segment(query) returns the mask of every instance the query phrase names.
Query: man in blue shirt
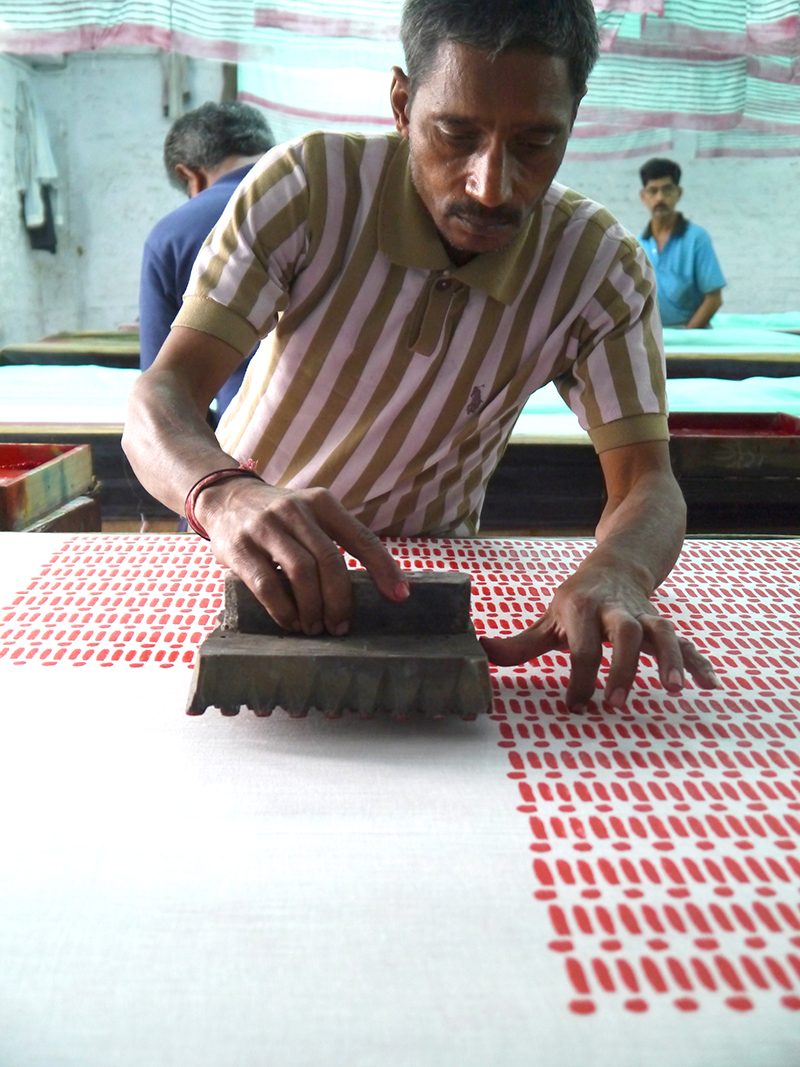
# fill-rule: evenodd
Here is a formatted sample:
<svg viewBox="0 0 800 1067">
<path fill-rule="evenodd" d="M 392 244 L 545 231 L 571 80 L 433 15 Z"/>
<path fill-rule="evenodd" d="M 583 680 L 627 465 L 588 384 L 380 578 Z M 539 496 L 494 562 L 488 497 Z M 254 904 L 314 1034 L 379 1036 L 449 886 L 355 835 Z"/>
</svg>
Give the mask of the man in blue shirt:
<svg viewBox="0 0 800 1067">
<path fill-rule="evenodd" d="M 221 215 L 231 196 L 254 162 L 273 146 L 274 140 L 265 118 L 256 108 L 238 102 L 207 103 L 179 118 L 168 132 L 164 147 L 164 162 L 170 181 L 189 196 L 188 201 L 161 219 L 151 230 L 144 247 L 140 284 L 140 366 L 143 371 L 153 363 L 180 308 L 194 261 L 201 246 Z M 221 415 L 240 388 L 247 365 L 246 359 L 220 390 L 216 397 L 217 416 Z"/>
<path fill-rule="evenodd" d="M 721 288 L 726 284 L 708 232 L 685 217 L 675 209 L 683 191 L 680 186 L 681 168 L 669 159 L 653 158 L 639 169 L 643 187 L 640 194 L 643 203 L 650 211 L 651 221 L 640 239 L 655 270 L 659 309 L 664 327 L 705 328 L 722 304 Z"/>
</svg>

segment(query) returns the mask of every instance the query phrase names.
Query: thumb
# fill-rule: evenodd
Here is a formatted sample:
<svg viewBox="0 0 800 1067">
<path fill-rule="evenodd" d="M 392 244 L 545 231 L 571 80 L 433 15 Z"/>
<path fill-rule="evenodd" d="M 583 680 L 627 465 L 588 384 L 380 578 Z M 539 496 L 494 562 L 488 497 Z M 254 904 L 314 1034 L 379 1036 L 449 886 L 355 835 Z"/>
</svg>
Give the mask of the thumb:
<svg viewBox="0 0 800 1067">
<path fill-rule="evenodd" d="M 542 630 L 535 625 L 509 638 L 487 637 L 480 638 L 480 642 L 488 658 L 490 663 L 500 666 L 513 666 L 533 660 L 546 653 L 560 647 L 553 634 Z"/>
</svg>

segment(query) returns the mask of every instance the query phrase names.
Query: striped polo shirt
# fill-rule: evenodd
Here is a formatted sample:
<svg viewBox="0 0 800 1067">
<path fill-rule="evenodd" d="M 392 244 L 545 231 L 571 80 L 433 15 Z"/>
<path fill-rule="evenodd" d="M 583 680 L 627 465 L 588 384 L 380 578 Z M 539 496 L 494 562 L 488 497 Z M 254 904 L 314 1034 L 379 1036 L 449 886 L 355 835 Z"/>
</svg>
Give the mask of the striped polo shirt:
<svg viewBox="0 0 800 1067">
<path fill-rule="evenodd" d="M 217 428 L 221 446 L 240 461 L 252 457 L 267 483 L 285 488 L 326 487 L 367 526 L 383 535 L 469 535 L 477 530 L 485 490 L 527 397 L 552 379 L 599 451 L 637 442 L 668 438 L 663 357 L 652 270 L 638 242 L 602 207 L 555 182 L 519 234 L 504 248 L 455 267 L 410 179 L 407 142 L 396 135 L 373 137 L 316 132 L 272 150 L 248 173 L 200 253 L 176 323 L 219 337 L 245 355 L 263 338 L 240 391 Z"/>
</svg>

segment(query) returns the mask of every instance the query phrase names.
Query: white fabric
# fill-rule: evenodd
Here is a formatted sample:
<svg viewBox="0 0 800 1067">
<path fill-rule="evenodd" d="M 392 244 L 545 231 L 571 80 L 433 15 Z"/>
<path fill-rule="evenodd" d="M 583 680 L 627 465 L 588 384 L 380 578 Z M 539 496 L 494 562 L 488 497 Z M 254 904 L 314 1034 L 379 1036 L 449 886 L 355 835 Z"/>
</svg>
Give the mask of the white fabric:
<svg viewBox="0 0 800 1067">
<path fill-rule="evenodd" d="M 124 425 L 128 392 L 140 372 L 136 369 L 108 368 L 88 364 L 76 366 L 15 365 L 0 367 L 0 423 L 29 424 L 45 423 L 54 424 Z"/>
<path fill-rule="evenodd" d="M 532 907 L 527 820 L 509 818 L 504 753 L 497 745 L 493 722 L 404 725 L 374 722 L 205 717 L 191 720 L 182 713 L 189 671 L 141 668 L 124 674 L 95 667 L 60 670 L 0 666 L 0 803 L 5 814 L 0 832 L 0 1062 L 15 1067 L 343 1067 L 643 1067 L 789 1067 L 788 1013 L 762 1006 L 748 1025 L 722 1006 L 677 1021 L 671 1004 L 657 1005 L 644 1017 L 575 1018 L 563 1009 L 562 960 L 540 949 L 550 938 L 545 909 Z"/>
<path fill-rule="evenodd" d="M 25 223 L 28 228 L 41 227 L 45 221 L 45 207 L 41 188 L 46 185 L 51 187 L 50 200 L 55 224 L 61 224 L 63 220 L 58 205 L 57 191 L 58 171 L 52 151 L 46 120 L 33 88 L 26 80 L 20 79 L 17 84 L 16 109 L 16 157 L 17 187 L 24 197 L 23 206 Z"/>
<path fill-rule="evenodd" d="M 6 658 L 0 666 L 0 1063 L 11 1067 L 499 1067 L 788 1067 L 799 1062 L 797 1016 L 780 1008 L 775 997 L 745 1015 L 731 1012 L 718 997 L 693 1014 L 677 1014 L 668 997 L 653 1000 L 647 1014 L 625 1013 L 608 1004 L 589 1017 L 565 1011 L 563 959 L 544 948 L 552 936 L 545 907 L 533 901 L 529 823 L 508 804 L 515 790 L 494 721 L 403 724 L 355 721 L 182 715 L 189 676 L 187 669 L 13 666 Z M 1 558 L 19 586 L 34 569 L 43 543 L 55 549 L 63 536 L 0 534 Z M 557 565 L 557 546 L 542 552 Z"/>
</svg>

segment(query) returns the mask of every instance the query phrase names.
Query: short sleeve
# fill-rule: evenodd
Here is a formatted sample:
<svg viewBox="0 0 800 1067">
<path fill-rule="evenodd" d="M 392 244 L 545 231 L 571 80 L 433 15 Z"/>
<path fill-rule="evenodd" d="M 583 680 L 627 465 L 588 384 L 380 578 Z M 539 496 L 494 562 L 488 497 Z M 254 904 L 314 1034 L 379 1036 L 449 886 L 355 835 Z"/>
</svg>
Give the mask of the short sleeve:
<svg viewBox="0 0 800 1067">
<path fill-rule="evenodd" d="M 279 314 L 286 307 L 292 279 L 303 266 L 307 254 L 309 196 L 301 149 L 298 142 L 273 148 L 250 172 L 230 201 L 199 253 L 175 325 L 188 326 L 219 338 L 246 355 L 273 329 Z"/>
<path fill-rule="evenodd" d="M 721 288 L 727 284 L 720 266 L 709 234 L 701 229 L 696 247 L 695 280 L 697 287 L 703 295 Z"/>
<path fill-rule="evenodd" d="M 576 321 L 570 342 L 576 354 L 569 370 L 555 380 L 563 398 L 589 434 L 597 452 L 642 441 L 668 440 L 666 377 L 661 324 L 655 297 L 655 280 L 652 268 L 641 246 L 629 235 L 614 242 L 616 250 Z"/>
</svg>

